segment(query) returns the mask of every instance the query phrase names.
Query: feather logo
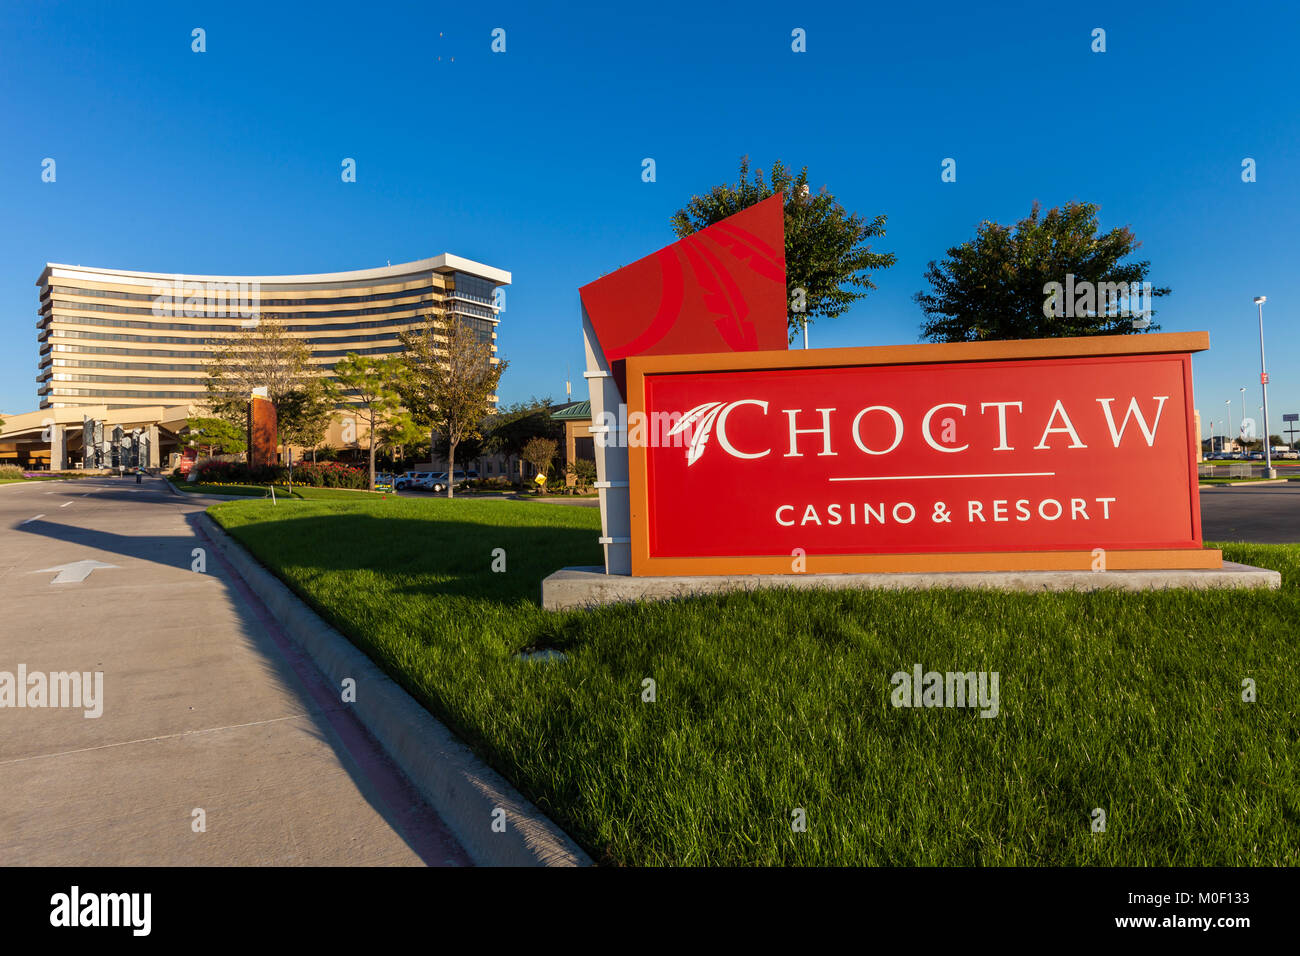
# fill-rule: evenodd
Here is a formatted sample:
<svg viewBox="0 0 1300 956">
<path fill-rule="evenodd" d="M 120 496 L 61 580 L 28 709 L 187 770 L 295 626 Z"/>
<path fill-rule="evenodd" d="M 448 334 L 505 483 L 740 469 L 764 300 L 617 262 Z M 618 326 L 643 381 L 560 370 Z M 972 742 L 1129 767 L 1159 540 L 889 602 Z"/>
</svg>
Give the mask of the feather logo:
<svg viewBox="0 0 1300 956">
<path fill-rule="evenodd" d="M 696 406 L 683 414 L 667 433 L 666 437 L 671 438 L 678 435 L 689 435 L 689 442 L 686 454 L 688 467 L 696 462 L 703 454 L 715 429 L 715 423 L 722 422 L 716 426 L 724 449 L 737 458 L 756 458 L 765 456 L 768 452 L 749 454 L 737 451 L 728 444 L 724 429 L 727 415 L 736 408 L 743 405 L 759 405 L 766 413 L 767 403 L 751 399 L 728 402 L 707 402 Z"/>
</svg>

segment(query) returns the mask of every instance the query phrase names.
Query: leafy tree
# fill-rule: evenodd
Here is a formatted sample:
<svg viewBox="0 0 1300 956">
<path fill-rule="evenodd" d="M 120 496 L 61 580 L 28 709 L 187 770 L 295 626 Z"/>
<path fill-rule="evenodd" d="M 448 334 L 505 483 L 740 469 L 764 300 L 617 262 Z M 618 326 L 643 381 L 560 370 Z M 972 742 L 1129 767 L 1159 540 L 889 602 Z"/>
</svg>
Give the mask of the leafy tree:
<svg viewBox="0 0 1300 956">
<path fill-rule="evenodd" d="M 402 457 L 402 451 L 423 441 L 426 436 L 424 431 L 404 409 L 399 409 L 382 422 L 378 431 L 379 442 L 381 446 L 391 449 L 396 460 Z"/>
<path fill-rule="evenodd" d="M 558 446 L 557 442 L 551 439 L 543 438 L 533 438 L 528 441 L 522 451 L 522 458 L 534 467 L 539 474 L 547 475 L 551 464 L 555 457 Z"/>
<path fill-rule="evenodd" d="M 556 405 L 553 399 L 532 397 L 527 401 L 505 407 L 487 418 L 483 424 L 484 450 L 490 453 L 500 453 L 510 457 L 521 458 L 524 447 L 530 439 L 539 437 L 562 441 L 564 437 L 564 425 L 550 418 Z"/>
<path fill-rule="evenodd" d="M 214 415 L 244 428 L 251 392 L 258 387 L 267 388 L 267 397 L 275 407 L 280 430 L 286 417 L 285 403 L 290 394 L 302 388 L 317 376 L 310 362 L 311 352 L 307 340 L 292 336 L 274 315 L 264 315 L 253 325 L 239 329 L 233 336 L 219 341 L 208 364 L 207 379 L 207 403 Z M 294 401 L 301 405 L 301 395 Z"/>
<path fill-rule="evenodd" d="M 244 429 L 222 418 L 192 416 L 187 419 L 185 432 L 183 438 L 186 444 L 195 446 L 206 457 L 215 454 L 236 454 L 244 452 L 247 447 L 247 437 Z"/>
<path fill-rule="evenodd" d="M 816 317 L 835 318 L 876 287 L 871 280 L 872 274 L 896 264 L 893 254 L 872 252 L 869 240 L 885 236 L 886 215 L 878 215 L 870 220 L 845 210 L 824 185 L 817 193 L 810 191 L 806 166 L 795 176 L 778 160 L 772 164 L 770 182 L 765 182 L 762 169 L 755 170 L 752 180 L 749 174 L 749 158 L 741 158 L 738 183 L 716 186 L 704 196 L 695 196 L 671 217 L 674 232 L 679 240 L 777 193 L 784 193 L 788 325 L 791 339 Z"/>
<path fill-rule="evenodd" d="M 1072 202 L 1041 215 L 1036 201 L 1029 216 L 1010 227 L 987 221 L 979 226 L 975 238 L 948 250 L 943 263 L 930 262 L 925 274 L 932 291 L 915 293 L 914 299 L 927 317 L 921 328 L 922 337 L 933 341 L 952 342 L 1113 334 L 1159 330 L 1147 314 L 1147 326 L 1133 320 L 1139 305 L 1128 296 L 1133 286 L 1147 282 L 1149 261 L 1121 262 L 1141 246 L 1131 229 L 1122 226 L 1100 234 L 1096 204 Z M 1078 295 L 1074 302 L 1065 301 L 1070 275 Z M 1170 288 L 1152 288 L 1151 297 L 1168 295 Z"/>
<path fill-rule="evenodd" d="M 490 342 L 480 339 L 475 327 L 453 315 L 440 314 L 430 317 L 423 329 L 399 333 L 405 349 L 404 358 L 408 369 L 400 384 L 403 403 L 417 422 L 444 436 L 448 444 L 448 473 L 454 476 L 456 447 L 467 439 L 481 437 L 480 424 L 488 413 L 501 376 L 508 366 L 507 362 L 494 360 Z M 447 497 L 453 497 L 453 481 L 447 481 Z"/>
<path fill-rule="evenodd" d="M 340 399 L 338 388 L 327 378 L 311 378 L 283 395 L 277 408 L 277 432 L 281 446 L 286 449 L 291 445 L 307 448 L 313 448 L 323 441 Z"/>
<path fill-rule="evenodd" d="M 407 366 L 398 358 L 378 358 L 371 356 L 362 356 L 352 351 L 334 366 L 334 375 L 344 400 L 354 405 L 367 425 L 368 434 L 369 490 L 374 491 L 375 469 L 376 433 L 382 421 L 396 412 L 402 402 L 398 386 Z"/>
</svg>

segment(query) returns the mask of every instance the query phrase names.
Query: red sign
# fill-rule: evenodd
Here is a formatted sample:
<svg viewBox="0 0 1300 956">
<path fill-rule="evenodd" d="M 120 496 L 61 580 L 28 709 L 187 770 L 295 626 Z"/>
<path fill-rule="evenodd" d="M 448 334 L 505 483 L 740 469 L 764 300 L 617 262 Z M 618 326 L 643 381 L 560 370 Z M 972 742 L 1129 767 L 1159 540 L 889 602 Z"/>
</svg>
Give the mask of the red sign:
<svg viewBox="0 0 1300 956">
<path fill-rule="evenodd" d="M 785 349 L 788 345 L 783 197 L 780 193 L 580 288 L 584 308 L 621 390 L 625 383 L 625 359 L 631 356 Z"/>
<path fill-rule="evenodd" d="M 691 356 L 689 361 L 634 359 L 631 364 L 629 407 L 644 418 L 631 421 L 633 573 L 711 573 L 732 570 L 791 570 L 735 559 L 821 557 L 821 570 L 902 569 L 858 559 L 868 556 L 1064 552 L 1107 566 L 1104 553 L 1201 549 L 1191 397 L 1190 344 L 1196 334 L 804 352 L 757 356 Z M 1043 357 L 972 361 L 896 361 L 900 354 L 940 358 L 1036 352 Z M 1176 567 L 1166 560 L 1136 566 Z"/>
<path fill-rule="evenodd" d="M 1268 374 L 1262 371 L 1260 379 L 1262 385 L 1266 385 L 1269 383 Z"/>
</svg>

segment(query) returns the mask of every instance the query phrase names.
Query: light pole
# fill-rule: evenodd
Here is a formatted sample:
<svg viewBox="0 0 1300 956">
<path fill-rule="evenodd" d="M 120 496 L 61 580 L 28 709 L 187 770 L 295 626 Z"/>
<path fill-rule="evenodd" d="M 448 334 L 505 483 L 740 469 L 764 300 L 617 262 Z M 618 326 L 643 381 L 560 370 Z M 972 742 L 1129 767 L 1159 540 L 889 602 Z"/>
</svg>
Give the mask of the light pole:
<svg viewBox="0 0 1300 956">
<path fill-rule="evenodd" d="M 1261 385 L 1263 402 L 1262 407 L 1264 420 L 1263 425 L 1263 443 L 1265 455 L 1265 478 L 1275 478 L 1276 474 L 1271 463 L 1271 443 L 1269 437 L 1267 390 L 1268 377 L 1266 370 L 1263 331 L 1262 306 L 1266 300 L 1266 296 L 1255 296 L 1254 301 L 1258 306 L 1261 361 Z"/>
<path fill-rule="evenodd" d="M 1231 439 L 1232 428 L 1231 415 L 1231 400 L 1226 400 L 1225 404 L 1227 411 L 1227 430 L 1225 440 L 1225 447 Z"/>
</svg>

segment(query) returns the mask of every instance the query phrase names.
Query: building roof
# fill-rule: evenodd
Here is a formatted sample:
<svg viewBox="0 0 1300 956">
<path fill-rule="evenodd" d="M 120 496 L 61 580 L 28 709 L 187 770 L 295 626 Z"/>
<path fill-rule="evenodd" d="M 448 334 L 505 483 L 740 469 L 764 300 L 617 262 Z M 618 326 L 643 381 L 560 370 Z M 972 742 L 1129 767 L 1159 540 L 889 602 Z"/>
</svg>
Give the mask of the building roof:
<svg viewBox="0 0 1300 956">
<path fill-rule="evenodd" d="M 558 407 L 551 415 L 552 420 L 562 421 L 575 420 L 585 420 L 591 418 L 591 404 L 589 400 L 585 400 Z"/>
<path fill-rule="evenodd" d="M 224 282 L 257 281 L 264 285 L 330 283 L 352 284 L 398 278 L 412 273 L 461 271 L 487 279 L 500 285 L 511 284 L 510 272 L 450 254 L 445 253 L 436 257 L 377 268 L 318 274 L 225 276 L 182 273 L 160 273 L 126 270 L 119 270 L 48 262 L 35 284 L 42 285 L 51 277 L 76 278 L 94 281 L 115 281 L 130 284 L 148 284 L 154 281 L 181 278 L 203 281 Z"/>
</svg>

